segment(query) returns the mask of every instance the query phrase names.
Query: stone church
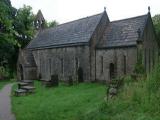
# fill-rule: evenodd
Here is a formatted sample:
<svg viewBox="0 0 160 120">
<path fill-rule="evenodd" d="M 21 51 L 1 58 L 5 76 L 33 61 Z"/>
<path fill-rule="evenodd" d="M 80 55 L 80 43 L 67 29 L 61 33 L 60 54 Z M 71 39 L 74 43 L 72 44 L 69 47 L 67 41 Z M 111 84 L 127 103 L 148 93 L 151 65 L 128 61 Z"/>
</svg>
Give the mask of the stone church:
<svg viewBox="0 0 160 120">
<path fill-rule="evenodd" d="M 87 81 L 94 81 L 105 82 L 110 80 L 113 78 L 131 74 L 133 73 L 135 66 L 137 62 L 139 52 L 143 53 L 142 54 L 142 62 L 146 72 L 148 72 L 152 69 L 156 62 L 158 54 L 158 46 L 156 42 L 155 30 L 154 29 L 149 7 L 148 13 L 143 15 L 116 21 L 110 21 L 105 9 L 102 13 L 80 19 L 59 25 L 55 27 L 45 29 L 44 24 L 45 20 L 40 10 L 35 21 L 35 25 L 37 29 L 37 33 L 32 41 L 28 44 L 26 48 L 20 50 L 17 66 L 17 77 L 20 79 L 33 79 L 50 80 L 52 75 L 58 74 L 59 80 L 66 81 L 70 75 L 73 80 L 80 82 Z"/>
</svg>

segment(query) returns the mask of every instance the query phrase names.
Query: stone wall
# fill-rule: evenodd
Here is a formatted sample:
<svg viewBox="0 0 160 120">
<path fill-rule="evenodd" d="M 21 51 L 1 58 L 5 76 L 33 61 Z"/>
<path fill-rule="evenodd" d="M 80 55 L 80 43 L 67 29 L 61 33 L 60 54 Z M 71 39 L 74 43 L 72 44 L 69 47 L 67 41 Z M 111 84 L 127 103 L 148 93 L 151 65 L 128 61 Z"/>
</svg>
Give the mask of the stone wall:
<svg viewBox="0 0 160 120">
<path fill-rule="evenodd" d="M 23 72 L 24 78 L 24 80 L 37 80 L 37 74 L 36 69 L 37 71 L 36 67 L 32 67 L 24 66 Z"/>
<path fill-rule="evenodd" d="M 92 39 L 90 41 L 90 69 L 91 67 L 90 71 L 91 81 L 95 81 L 96 79 L 96 46 L 99 41 L 103 35 L 105 29 L 109 23 L 109 19 L 107 14 L 105 13 L 107 12 L 105 12 L 102 17 L 102 18 L 99 23 L 96 29 L 93 34 Z"/>
<path fill-rule="evenodd" d="M 152 17 L 150 17 L 147 22 L 146 25 L 143 35 L 143 44 L 142 42 L 143 46 L 142 48 L 143 50 L 143 61 L 146 71 L 146 72 L 150 72 L 157 62 L 158 60 L 158 45 L 156 41 L 155 33 L 153 25 L 151 18 Z"/>
<path fill-rule="evenodd" d="M 24 50 L 20 50 L 19 53 L 17 64 L 17 80 L 36 80 L 37 78 L 37 68 L 34 62 L 34 58 L 32 58 L 33 56 L 31 52 L 32 51 Z"/>
<path fill-rule="evenodd" d="M 86 81 L 90 80 L 90 76 L 89 55 L 89 47 L 87 46 L 80 46 L 76 47 L 70 47 L 56 48 L 50 49 L 34 50 L 33 53 L 38 70 L 37 74 L 41 74 L 42 79 L 46 80 L 50 80 L 51 75 L 56 74 L 58 74 L 60 80 L 65 80 L 70 76 L 72 76 L 73 80 L 77 80 L 77 70 L 80 66 L 83 70 L 83 75 L 84 81 Z"/>
<path fill-rule="evenodd" d="M 58 74 L 60 80 L 67 80 L 69 76 L 72 76 L 72 79 L 76 81 L 78 78 L 77 74 L 78 72 L 78 68 L 82 68 L 84 81 L 109 81 L 111 78 L 111 65 L 114 65 L 114 76 L 117 77 L 132 73 L 135 67 L 137 60 L 137 54 L 141 48 L 143 57 L 143 62 L 146 72 L 150 72 L 157 62 L 158 60 L 158 46 L 156 40 L 153 24 L 150 15 L 146 22 L 146 26 L 143 33 L 141 30 L 142 39 L 140 36 L 136 46 L 125 47 L 102 49 L 97 49 L 96 46 L 99 41 L 104 33 L 105 28 L 108 26 L 109 21 L 108 17 L 106 13 L 104 13 L 92 36 L 88 44 L 76 46 L 60 47 L 49 49 L 45 48 L 32 50 L 33 57 L 31 56 L 32 54 L 20 54 L 24 52 L 19 53 L 18 65 L 18 70 L 18 74 L 17 74 L 20 78 L 22 71 L 24 79 L 30 79 L 34 78 L 38 76 L 45 80 L 51 80 L 51 75 Z M 19 69 L 20 64 L 22 69 Z M 35 66 L 33 63 L 35 60 Z"/>
<path fill-rule="evenodd" d="M 105 82 L 110 80 L 110 64 L 112 63 L 114 64 L 115 72 L 115 77 L 122 76 L 125 74 L 131 74 L 133 72 L 135 65 L 137 61 L 137 48 L 135 47 L 125 47 L 127 48 L 123 48 L 107 49 L 98 49 L 96 52 L 96 80 L 99 81 L 105 81 Z M 124 55 L 126 59 L 124 62 Z M 124 63 L 126 60 L 126 65 L 124 65 Z"/>
</svg>

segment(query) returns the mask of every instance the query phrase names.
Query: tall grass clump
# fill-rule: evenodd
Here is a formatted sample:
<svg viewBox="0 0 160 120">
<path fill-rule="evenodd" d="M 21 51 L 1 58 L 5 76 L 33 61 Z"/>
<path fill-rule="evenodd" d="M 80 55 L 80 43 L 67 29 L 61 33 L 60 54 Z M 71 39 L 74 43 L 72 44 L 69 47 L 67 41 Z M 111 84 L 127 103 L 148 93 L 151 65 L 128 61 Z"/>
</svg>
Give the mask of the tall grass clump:
<svg viewBox="0 0 160 120">
<path fill-rule="evenodd" d="M 12 97 L 13 112 L 15 113 L 17 120 L 26 120 L 30 119 L 37 120 L 92 120 L 160 120 L 160 65 L 157 65 L 148 75 L 142 74 L 135 80 L 132 76 L 127 76 L 123 78 L 123 85 L 122 83 L 118 90 L 118 95 L 114 97 L 107 100 L 105 98 L 106 86 L 98 84 L 92 84 L 86 83 L 75 85 L 70 87 L 61 85 L 59 87 L 53 88 L 48 89 L 43 87 L 38 81 L 35 85 L 36 87 L 36 93 L 28 96 L 18 97 Z"/>
<path fill-rule="evenodd" d="M 135 81 L 132 77 L 128 76 L 124 78 L 124 84 L 121 88 L 117 97 L 106 102 L 104 102 L 95 110 L 89 113 L 84 115 L 81 119 L 86 120 L 160 120 L 160 65 L 157 65 L 147 76 L 144 74 L 141 75 L 145 77 L 141 77 L 136 80 Z"/>
<path fill-rule="evenodd" d="M 156 93 L 160 88 L 160 65 L 155 66 L 155 69 L 153 69 L 147 80 L 147 89 L 149 93 Z"/>
</svg>

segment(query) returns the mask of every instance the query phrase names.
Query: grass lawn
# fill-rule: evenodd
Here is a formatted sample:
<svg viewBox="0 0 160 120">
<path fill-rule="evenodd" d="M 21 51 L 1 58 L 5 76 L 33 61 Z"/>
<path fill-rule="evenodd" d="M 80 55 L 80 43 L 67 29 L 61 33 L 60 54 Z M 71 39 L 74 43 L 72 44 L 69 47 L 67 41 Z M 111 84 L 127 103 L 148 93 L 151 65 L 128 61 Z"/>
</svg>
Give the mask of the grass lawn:
<svg viewBox="0 0 160 120">
<path fill-rule="evenodd" d="M 75 120 L 80 119 L 82 115 L 87 114 L 94 110 L 98 109 L 99 105 L 101 105 L 104 99 L 106 89 L 104 85 L 92 83 L 84 83 L 77 85 L 69 87 L 61 85 L 59 87 L 55 88 L 46 88 L 42 86 L 41 86 L 40 82 L 35 82 L 36 89 L 36 93 L 31 95 L 19 97 L 12 96 L 12 109 L 16 116 L 16 120 Z"/>
<path fill-rule="evenodd" d="M 107 102 L 104 101 L 104 97 L 105 95 L 106 89 L 104 85 L 87 83 L 80 84 L 76 86 L 68 87 L 62 86 L 55 88 L 43 88 L 38 81 L 36 84 L 36 93 L 32 95 L 21 97 L 12 97 L 13 108 L 13 112 L 14 112 L 18 120 L 160 120 L 160 64 L 156 69 L 151 72 L 148 76 L 135 81 L 129 77 L 124 78 L 124 84 L 119 91 L 118 95 L 115 98 L 111 99 Z"/>
</svg>

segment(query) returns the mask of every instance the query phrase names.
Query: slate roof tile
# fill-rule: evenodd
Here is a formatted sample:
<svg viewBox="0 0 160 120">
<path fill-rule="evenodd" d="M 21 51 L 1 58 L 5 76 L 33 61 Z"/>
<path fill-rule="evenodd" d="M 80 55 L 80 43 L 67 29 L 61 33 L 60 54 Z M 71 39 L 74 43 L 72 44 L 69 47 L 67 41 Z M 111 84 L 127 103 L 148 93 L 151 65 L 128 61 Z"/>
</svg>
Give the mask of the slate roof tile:
<svg viewBox="0 0 160 120">
<path fill-rule="evenodd" d="M 143 33 L 144 29 L 148 15 L 143 15 L 141 16 L 140 16 L 132 18 L 116 21 L 110 22 L 108 26 L 107 26 L 103 36 L 99 43 L 98 43 L 97 47 L 100 48 L 114 47 L 125 46 L 136 45 L 136 41 L 138 40 L 138 34 L 137 32 L 139 28 Z"/>
<path fill-rule="evenodd" d="M 102 17 L 103 13 L 84 18 L 74 21 L 63 24 L 60 25 L 54 28 L 46 29 L 40 32 L 35 39 L 32 40 L 27 47 L 28 48 L 34 49 L 38 48 L 59 47 L 73 45 L 82 45 L 89 42 L 93 33 L 99 22 Z M 97 45 L 97 48 L 106 48 L 123 46 L 127 46 L 136 45 L 137 39 L 138 39 L 138 35 L 137 30 L 139 29 L 143 32 L 148 16 L 148 14 L 144 15 L 127 19 L 110 22 L 106 28 L 102 38 Z"/>
<path fill-rule="evenodd" d="M 84 18 L 74 21 L 68 23 L 62 24 L 54 28 L 47 29 L 40 32 L 35 39 L 32 40 L 27 47 L 28 48 L 34 49 L 35 48 L 51 47 L 59 46 L 67 44 L 74 44 L 85 43 L 89 42 L 90 39 L 101 18 L 103 13 L 100 14 Z"/>
</svg>

